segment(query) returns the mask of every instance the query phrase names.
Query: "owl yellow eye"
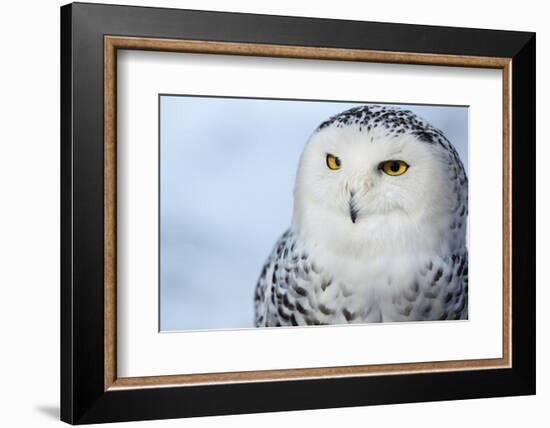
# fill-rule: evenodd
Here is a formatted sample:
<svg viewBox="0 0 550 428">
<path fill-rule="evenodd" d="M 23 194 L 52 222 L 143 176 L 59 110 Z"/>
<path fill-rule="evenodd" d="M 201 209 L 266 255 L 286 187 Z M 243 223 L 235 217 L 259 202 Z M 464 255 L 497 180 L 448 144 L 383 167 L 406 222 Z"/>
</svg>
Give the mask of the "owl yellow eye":
<svg viewBox="0 0 550 428">
<path fill-rule="evenodd" d="M 327 154 L 326 159 L 326 163 L 329 169 L 333 170 L 337 170 L 341 168 L 341 163 L 339 158 L 331 154 Z"/>
<path fill-rule="evenodd" d="M 391 160 L 380 163 L 379 168 L 388 175 L 393 176 L 398 176 L 404 174 L 408 170 L 409 166 L 407 163 L 401 160 Z"/>
</svg>

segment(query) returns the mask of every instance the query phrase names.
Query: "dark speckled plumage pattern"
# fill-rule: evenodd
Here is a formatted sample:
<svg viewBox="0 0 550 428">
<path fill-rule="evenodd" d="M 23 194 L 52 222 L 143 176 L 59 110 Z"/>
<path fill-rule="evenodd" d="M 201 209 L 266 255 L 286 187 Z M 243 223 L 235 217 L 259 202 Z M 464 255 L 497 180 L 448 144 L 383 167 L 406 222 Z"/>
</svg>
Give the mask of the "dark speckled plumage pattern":
<svg viewBox="0 0 550 428">
<path fill-rule="evenodd" d="M 404 292 L 395 293 L 391 298 L 391 309 L 381 307 L 378 303 L 365 301 L 357 308 L 357 297 L 352 288 L 323 271 L 302 248 L 298 235 L 289 230 L 277 242 L 272 253 L 264 266 L 256 287 L 255 298 L 255 325 L 264 327 L 378 322 L 387 321 L 455 320 L 467 318 L 468 304 L 468 252 L 453 254 L 445 258 L 438 258 L 428 261 L 410 278 L 410 282 Z"/>
</svg>

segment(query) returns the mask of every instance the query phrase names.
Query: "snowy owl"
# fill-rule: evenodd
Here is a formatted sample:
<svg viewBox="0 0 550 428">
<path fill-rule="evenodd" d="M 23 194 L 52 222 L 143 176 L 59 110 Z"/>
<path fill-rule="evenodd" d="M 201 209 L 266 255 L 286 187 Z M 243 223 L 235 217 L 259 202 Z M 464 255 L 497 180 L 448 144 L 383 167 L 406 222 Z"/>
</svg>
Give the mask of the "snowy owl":
<svg viewBox="0 0 550 428">
<path fill-rule="evenodd" d="M 262 270 L 255 291 L 255 326 L 278 326 L 463 319 L 468 318 L 468 255 L 466 241 L 468 206 L 468 181 L 463 165 L 455 149 L 443 133 L 409 110 L 383 106 L 360 106 L 341 113 L 324 122 L 313 132 L 301 155 L 295 186 L 292 225 L 277 242 Z"/>
</svg>

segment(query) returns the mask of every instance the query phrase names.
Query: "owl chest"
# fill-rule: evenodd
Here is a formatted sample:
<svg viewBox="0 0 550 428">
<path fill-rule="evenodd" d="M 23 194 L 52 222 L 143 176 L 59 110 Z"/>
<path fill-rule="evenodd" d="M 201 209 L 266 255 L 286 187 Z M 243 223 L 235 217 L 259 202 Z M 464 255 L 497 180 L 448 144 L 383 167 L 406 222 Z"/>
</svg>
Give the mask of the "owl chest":
<svg viewBox="0 0 550 428">
<path fill-rule="evenodd" d="M 333 266 L 329 275 L 336 280 L 334 288 L 331 292 L 316 289 L 313 293 L 315 302 L 329 308 L 333 305 L 335 314 L 339 311 L 344 313 L 345 322 L 383 322 L 451 319 L 459 319 L 467 316 L 467 253 L 446 258 L 442 258 L 435 255 L 423 254 L 412 257 L 408 256 L 382 260 L 372 260 L 361 263 L 343 263 Z M 337 317 L 332 320 L 325 318 L 326 323 L 337 322 L 343 318 Z"/>
<path fill-rule="evenodd" d="M 394 264 L 375 260 L 362 263 L 354 263 L 346 262 L 333 264 L 326 263 L 322 271 L 317 272 L 317 278 L 297 278 L 295 284 L 290 280 L 291 289 L 290 294 L 295 300 L 293 306 L 296 310 L 297 314 L 296 320 L 301 321 L 305 324 L 328 324 L 378 322 L 394 319 L 394 307 L 387 302 L 395 301 L 397 296 L 402 293 L 402 288 L 408 284 L 413 276 L 416 268 L 409 260 Z"/>
<path fill-rule="evenodd" d="M 326 274 L 337 281 L 343 293 L 352 295 L 359 300 L 363 297 L 376 300 L 383 299 L 412 280 L 421 267 L 421 261 L 413 257 L 405 256 L 397 256 L 390 258 L 386 257 L 374 258 L 367 260 L 337 260 L 325 263 L 326 269 Z"/>
</svg>

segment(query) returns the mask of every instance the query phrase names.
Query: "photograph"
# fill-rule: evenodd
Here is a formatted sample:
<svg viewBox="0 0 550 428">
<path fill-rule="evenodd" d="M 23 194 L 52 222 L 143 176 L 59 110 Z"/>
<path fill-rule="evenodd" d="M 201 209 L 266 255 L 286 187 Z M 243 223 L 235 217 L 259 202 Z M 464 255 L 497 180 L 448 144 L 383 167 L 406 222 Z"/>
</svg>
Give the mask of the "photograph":
<svg viewBox="0 0 550 428">
<path fill-rule="evenodd" d="M 468 320 L 468 172 L 469 108 L 465 105 L 392 104 L 380 102 L 225 97 L 159 93 L 159 292 L 160 332 L 349 324 Z"/>
</svg>

